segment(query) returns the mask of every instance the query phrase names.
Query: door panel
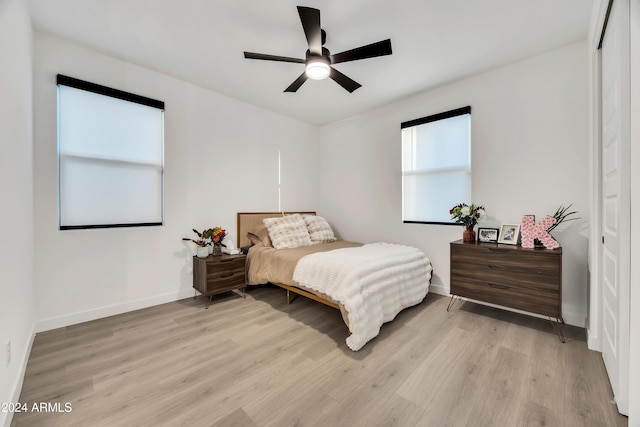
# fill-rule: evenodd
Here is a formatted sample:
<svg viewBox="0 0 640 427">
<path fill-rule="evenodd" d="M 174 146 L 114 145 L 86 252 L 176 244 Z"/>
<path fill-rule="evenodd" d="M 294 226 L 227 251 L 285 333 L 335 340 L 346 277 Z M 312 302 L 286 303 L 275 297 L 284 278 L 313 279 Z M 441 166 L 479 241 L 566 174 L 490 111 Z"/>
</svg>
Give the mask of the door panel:
<svg viewBox="0 0 640 427">
<path fill-rule="evenodd" d="M 601 255 L 602 275 L 602 354 L 619 410 L 622 414 L 628 414 L 629 324 L 629 255 L 630 212 L 628 183 L 630 174 L 628 129 L 629 125 L 629 72 L 628 68 L 629 46 L 629 33 L 628 20 L 629 0 L 615 0 L 613 4 L 603 40 L 601 52 L 601 118 L 602 170 L 601 181 L 602 187 L 601 214 L 603 238 Z"/>
</svg>

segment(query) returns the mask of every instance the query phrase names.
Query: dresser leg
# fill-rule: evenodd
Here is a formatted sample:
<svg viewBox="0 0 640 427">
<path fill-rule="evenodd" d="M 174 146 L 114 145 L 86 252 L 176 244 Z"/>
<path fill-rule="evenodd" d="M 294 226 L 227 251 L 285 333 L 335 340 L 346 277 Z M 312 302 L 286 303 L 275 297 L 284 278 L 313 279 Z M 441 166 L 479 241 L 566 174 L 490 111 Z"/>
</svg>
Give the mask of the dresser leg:
<svg viewBox="0 0 640 427">
<path fill-rule="evenodd" d="M 452 295 L 449 303 L 447 308 L 447 312 L 449 312 L 455 303 L 455 302 L 458 298 L 458 296 L 454 295 Z"/>
<path fill-rule="evenodd" d="M 549 316 L 549 321 L 550 321 L 559 338 L 562 343 L 566 343 L 566 337 L 564 334 L 562 325 L 564 324 L 564 320 L 561 318 L 557 318 L 554 320 L 550 317 Z"/>
</svg>

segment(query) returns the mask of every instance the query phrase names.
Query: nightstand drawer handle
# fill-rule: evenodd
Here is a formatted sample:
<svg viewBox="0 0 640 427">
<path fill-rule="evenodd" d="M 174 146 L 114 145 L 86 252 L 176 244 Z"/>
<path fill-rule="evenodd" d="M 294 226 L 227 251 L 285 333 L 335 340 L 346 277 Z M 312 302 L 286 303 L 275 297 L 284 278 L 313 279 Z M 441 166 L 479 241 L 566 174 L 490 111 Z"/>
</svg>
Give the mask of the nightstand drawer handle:
<svg viewBox="0 0 640 427">
<path fill-rule="evenodd" d="M 509 269 L 505 267 L 490 265 L 488 265 L 489 269 L 496 270 L 505 271 L 509 271 Z"/>
<path fill-rule="evenodd" d="M 237 273 L 227 273 L 229 274 L 225 274 L 218 276 L 220 279 L 230 277 Z"/>
<path fill-rule="evenodd" d="M 223 263 L 227 262 L 231 262 L 235 260 L 234 258 L 222 258 L 221 261 Z"/>
<path fill-rule="evenodd" d="M 494 284 L 492 283 L 488 283 L 489 286 L 493 288 L 504 290 L 510 289 L 510 286 Z"/>
</svg>

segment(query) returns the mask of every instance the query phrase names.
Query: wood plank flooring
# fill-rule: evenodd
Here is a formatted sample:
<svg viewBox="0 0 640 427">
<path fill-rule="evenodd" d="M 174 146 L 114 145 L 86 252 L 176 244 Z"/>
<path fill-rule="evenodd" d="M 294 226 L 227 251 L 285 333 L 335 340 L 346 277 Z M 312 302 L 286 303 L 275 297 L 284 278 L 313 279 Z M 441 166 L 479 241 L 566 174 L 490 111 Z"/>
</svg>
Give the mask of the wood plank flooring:
<svg viewBox="0 0 640 427">
<path fill-rule="evenodd" d="M 616 411 L 600 354 L 587 350 L 583 329 L 566 327 L 567 343 L 561 344 L 548 321 L 466 302 L 459 302 L 447 313 L 448 298 L 429 294 L 423 303 L 402 312 L 359 352 L 352 352 L 345 345 L 347 330 L 338 311 L 301 297 L 287 306 L 284 291 L 269 286 L 250 289 L 245 300 L 233 292 L 217 296 L 205 311 L 202 299 L 187 299 L 36 335 L 21 394 L 21 402 L 60 404 L 61 411 L 15 413 L 12 426 L 431 426 L 626 426 L 628 420 Z M 68 401 L 72 411 L 63 412 Z"/>
</svg>

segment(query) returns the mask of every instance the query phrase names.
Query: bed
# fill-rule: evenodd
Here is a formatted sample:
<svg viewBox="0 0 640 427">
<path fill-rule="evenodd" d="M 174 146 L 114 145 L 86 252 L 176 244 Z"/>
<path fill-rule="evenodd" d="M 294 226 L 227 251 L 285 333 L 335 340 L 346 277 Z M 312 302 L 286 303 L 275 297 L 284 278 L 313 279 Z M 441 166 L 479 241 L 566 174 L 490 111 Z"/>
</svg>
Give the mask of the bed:
<svg viewBox="0 0 640 427">
<path fill-rule="evenodd" d="M 269 283 L 285 289 L 288 302 L 301 295 L 340 310 L 343 319 L 349 330 L 347 345 L 352 351 L 357 351 L 378 334 L 382 324 L 392 320 L 403 309 L 420 303 L 428 292 L 432 269 L 429 259 L 418 249 L 407 246 L 385 243 L 364 244 L 337 239 L 328 223 L 314 212 L 241 212 L 237 214 L 238 247 L 249 247 L 247 262 L 247 285 L 259 285 Z"/>
</svg>

